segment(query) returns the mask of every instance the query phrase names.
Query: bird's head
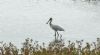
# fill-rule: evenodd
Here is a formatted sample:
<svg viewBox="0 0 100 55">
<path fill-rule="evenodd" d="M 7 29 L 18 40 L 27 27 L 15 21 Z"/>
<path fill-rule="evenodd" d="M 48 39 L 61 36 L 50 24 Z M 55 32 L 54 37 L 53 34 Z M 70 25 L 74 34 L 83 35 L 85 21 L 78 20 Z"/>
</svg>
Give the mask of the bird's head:
<svg viewBox="0 0 100 55">
<path fill-rule="evenodd" d="M 52 18 L 50 18 L 46 24 L 51 23 L 52 22 Z"/>
</svg>

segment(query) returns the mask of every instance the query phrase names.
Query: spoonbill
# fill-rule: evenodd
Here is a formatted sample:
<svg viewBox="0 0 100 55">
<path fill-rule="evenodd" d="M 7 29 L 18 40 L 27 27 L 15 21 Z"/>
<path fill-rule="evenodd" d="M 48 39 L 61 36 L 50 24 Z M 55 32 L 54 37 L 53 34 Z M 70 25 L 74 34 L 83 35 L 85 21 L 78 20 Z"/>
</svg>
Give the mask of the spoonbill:
<svg viewBox="0 0 100 55">
<path fill-rule="evenodd" d="M 65 30 L 61 27 L 57 25 L 52 24 L 52 20 L 54 19 L 50 18 L 46 24 L 49 24 L 51 28 L 55 31 L 55 39 L 56 41 L 56 36 L 59 36 L 58 30 L 59 31 L 63 31 Z M 58 38 L 59 37 L 57 37 L 57 38 Z"/>
</svg>

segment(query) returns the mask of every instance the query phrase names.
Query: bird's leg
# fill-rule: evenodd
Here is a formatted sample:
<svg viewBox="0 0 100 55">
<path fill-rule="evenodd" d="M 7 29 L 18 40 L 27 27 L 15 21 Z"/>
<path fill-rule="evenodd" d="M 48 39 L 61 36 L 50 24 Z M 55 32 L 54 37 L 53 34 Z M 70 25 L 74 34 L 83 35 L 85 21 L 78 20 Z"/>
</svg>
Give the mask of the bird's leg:
<svg viewBox="0 0 100 55">
<path fill-rule="evenodd" d="M 57 31 L 57 39 L 58 41 L 59 34 Z"/>
<path fill-rule="evenodd" d="M 55 32 L 55 41 L 56 39 L 56 30 Z"/>
</svg>

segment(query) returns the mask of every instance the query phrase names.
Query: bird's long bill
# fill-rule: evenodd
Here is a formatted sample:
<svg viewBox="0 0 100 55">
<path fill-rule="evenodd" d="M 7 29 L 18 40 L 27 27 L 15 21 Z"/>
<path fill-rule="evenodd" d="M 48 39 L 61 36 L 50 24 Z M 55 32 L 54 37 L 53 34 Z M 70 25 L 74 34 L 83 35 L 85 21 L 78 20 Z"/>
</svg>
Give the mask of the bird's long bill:
<svg viewBox="0 0 100 55">
<path fill-rule="evenodd" d="M 50 21 L 49 19 L 48 22 L 46 23 L 47 25 Z"/>
</svg>

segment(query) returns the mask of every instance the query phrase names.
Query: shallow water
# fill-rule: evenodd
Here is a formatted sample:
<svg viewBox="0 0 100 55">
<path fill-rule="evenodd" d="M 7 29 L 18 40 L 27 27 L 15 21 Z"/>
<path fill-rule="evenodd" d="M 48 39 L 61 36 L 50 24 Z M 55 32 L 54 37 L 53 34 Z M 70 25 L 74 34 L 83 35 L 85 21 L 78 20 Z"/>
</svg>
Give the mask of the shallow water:
<svg viewBox="0 0 100 55">
<path fill-rule="evenodd" d="M 72 41 L 84 39 L 87 43 L 88 42 L 96 41 L 96 38 L 99 37 L 100 33 L 100 14 L 100 7 L 90 4 L 91 5 L 87 4 L 84 5 L 84 3 L 80 4 L 81 3 L 74 3 L 69 1 L 63 2 L 66 0 L 62 1 L 55 1 L 57 2 L 50 0 L 52 1 L 48 1 L 42 0 L 43 1 L 29 0 L 0 0 L 0 40 L 3 41 L 8 42 L 12 42 L 19 47 L 21 47 L 21 43 L 23 42 L 25 38 L 32 38 L 34 41 L 37 40 L 41 42 L 45 42 L 47 43 L 53 39 L 54 39 L 54 31 L 48 27 L 50 26 L 46 24 L 46 23 L 51 16 L 53 19 L 53 24 L 56 24 L 63 27 L 65 30 L 65 32 L 60 32 L 65 40 L 65 41 L 69 40 L 73 40 Z"/>
</svg>

